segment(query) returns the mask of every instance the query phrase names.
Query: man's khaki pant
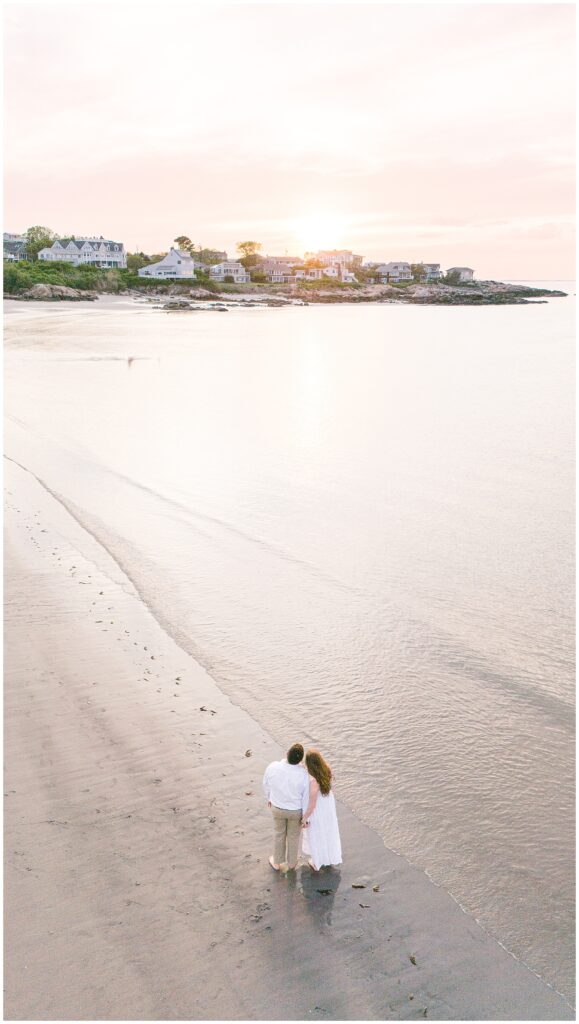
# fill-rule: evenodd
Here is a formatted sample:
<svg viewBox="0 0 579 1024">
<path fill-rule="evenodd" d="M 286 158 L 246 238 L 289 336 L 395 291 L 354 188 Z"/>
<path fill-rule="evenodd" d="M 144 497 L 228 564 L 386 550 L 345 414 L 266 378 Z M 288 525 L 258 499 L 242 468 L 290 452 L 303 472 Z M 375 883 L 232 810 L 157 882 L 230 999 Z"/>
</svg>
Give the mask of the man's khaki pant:
<svg viewBox="0 0 579 1024">
<path fill-rule="evenodd" d="M 302 815 L 301 810 L 289 810 L 271 806 L 274 822 L 274 860 L 275 864 L 287 863 L 291 868 L 297 864 Z"/>
</svg>

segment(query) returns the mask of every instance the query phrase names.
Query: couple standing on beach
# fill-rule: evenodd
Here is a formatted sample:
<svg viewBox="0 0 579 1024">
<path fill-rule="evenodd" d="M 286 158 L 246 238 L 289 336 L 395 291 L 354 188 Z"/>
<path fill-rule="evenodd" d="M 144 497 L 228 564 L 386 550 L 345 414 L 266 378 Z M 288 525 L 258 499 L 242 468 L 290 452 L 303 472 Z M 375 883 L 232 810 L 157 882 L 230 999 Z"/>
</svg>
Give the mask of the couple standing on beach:
<svg viewBox="0 0 579 1024">
<path fill-rule="evenodd" d="M 311 868 L 317 872 L 322 866 L 337 865 L 342 862 L 341 845 L 334 797 L 331 791 L 332 771 L 320 753 L 314 750 L 306 752 L 304 765 L 304 747 L 296 742 L 288 750 L 286 758 L 271 763 L 266 770 L 263 779 L 263 789 L 274 819 L 274 855 L 269 857 L 269 862 L 274 870 L 280 870 L 284 864 L 290 871 L 297 867 L 300 850 L 300 835 L 302 840 L 302 853 L 307 857 Z"/>
</svg>

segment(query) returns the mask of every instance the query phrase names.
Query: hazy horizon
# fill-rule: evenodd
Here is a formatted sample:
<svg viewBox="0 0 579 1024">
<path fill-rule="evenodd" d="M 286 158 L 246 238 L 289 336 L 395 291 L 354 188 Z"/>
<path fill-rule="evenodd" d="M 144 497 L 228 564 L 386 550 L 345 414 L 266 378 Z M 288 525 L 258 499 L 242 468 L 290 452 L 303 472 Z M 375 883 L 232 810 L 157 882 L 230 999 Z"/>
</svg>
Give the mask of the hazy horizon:
<svg viewBox="0 0 579 1024">
<path fill-rule="evenodd" d="M 573 5 L 207 4 L 158 8 L 90 3 L 27 5 L 5 5 L 5 229 L 16 232 L 39 222 L 62 234 L 100 234 L 123 242 L 129 251 L 165 252 L 176 236 L 187 234 L 195 243 L 235 252 L 236 242 L 249 237 L 262 243 L 263 253 L 301 255 L 307 249 L 346 247 L 370 259 L 419 261 L 474 267 L 477 277 L 574 278 L 574 9 Z"/>
</svg>

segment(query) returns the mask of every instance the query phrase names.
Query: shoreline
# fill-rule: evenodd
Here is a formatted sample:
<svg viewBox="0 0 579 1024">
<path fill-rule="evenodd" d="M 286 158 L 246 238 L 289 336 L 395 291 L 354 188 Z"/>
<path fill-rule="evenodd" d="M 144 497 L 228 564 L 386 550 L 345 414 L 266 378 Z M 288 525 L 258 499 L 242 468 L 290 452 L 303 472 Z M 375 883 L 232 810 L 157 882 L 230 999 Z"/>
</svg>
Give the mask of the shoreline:
<svg viewBox="0 0 579 1024">
<path fill-rule="evenodd" d="M 16 294 L 4 294 L 4 299 L 21 302 L 38 302 L 96 301 L 102 296 L 128 298 L 148 303 L 165 302 L 164 309 L 184 311 L 217 306 L 258 306 L 281 307 L 289 305 L 381 303 L 390 304 L 447 306 L 528 305 L 558 297 L 568 297 L 568 293 L 555 289 L 518 284 L 489 281 L 479 281 L 456 285 L 414 283 L 400 287 L 393 285 L 368 285 L 355 288 L 303 287 L 275 285 L 255 285 L 248 291 L 241 285 L 213 291 L 193 282 L 174 281 L 158 286 L 159 290 L 131 288 L 125 291 L 82 291 L 67 286 L 44 283 L 35 285 L 27 292 Z"/>
<path fill-rule="evenodd" d="M 344 851 L 342 870 L 313 874 L 305 867 L 284 879 L 268 868 L 272 827 L 260 790 L 264 766 L 281 752 L 252 716 L 233 704 L 208 675 L 161 627 L 113 558 L 33 475 L 7 460 L 7 491 L 6 790 L 7 911 L 6 1014 L 8 1019 L 212 1019 L 575 1019 L 570 1004 L 490 936 L 425 874 L 394 853 L 337 798 Z M 29 922 L 29 906 L 36 908 L 36 919 Z"/>
</svg>

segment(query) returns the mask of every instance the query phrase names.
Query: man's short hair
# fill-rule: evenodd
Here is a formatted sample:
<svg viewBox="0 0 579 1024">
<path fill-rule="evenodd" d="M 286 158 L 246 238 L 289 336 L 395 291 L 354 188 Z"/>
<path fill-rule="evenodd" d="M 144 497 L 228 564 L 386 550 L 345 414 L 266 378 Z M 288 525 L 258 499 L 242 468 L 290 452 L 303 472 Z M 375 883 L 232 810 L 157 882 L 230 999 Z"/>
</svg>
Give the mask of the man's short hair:
<svg viewBox="0 0 579 1024">
<path fill-rule="evenodd" d="M 295 765 L 299 764 L 302 760 L 304 756 L 304 750 L 303 746 L 299 743 L 294 743 L 289 749 L 287 753 L 287 760 L 289 764 Z"/>
</svg>

